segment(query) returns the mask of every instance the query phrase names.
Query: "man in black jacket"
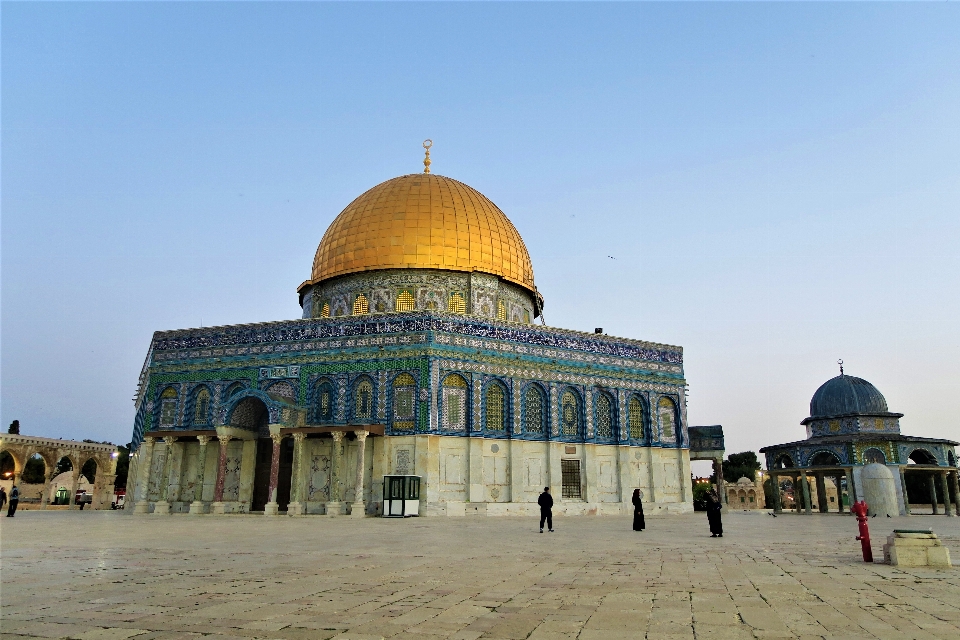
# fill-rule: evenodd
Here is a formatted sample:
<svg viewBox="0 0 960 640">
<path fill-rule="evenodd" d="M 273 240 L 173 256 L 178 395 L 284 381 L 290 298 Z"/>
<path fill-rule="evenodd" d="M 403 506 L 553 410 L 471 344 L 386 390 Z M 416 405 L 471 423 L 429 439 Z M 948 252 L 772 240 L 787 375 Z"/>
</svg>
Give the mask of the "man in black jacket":
<svg viewBox="0 0 960 640">
<path fill-rule="evenodd" d="M 549 492 L 549 487 L 545 487 L 543 493 L 541 493 L 538 499 L 538 503 L 541 511 L 540 524 L 540 533 L 543 533 L 543 526 L 545 521 L 547 522 L 549 531 L 553 533 L 552 522 L 552 513 L 553 499 Z"/>
</svg>

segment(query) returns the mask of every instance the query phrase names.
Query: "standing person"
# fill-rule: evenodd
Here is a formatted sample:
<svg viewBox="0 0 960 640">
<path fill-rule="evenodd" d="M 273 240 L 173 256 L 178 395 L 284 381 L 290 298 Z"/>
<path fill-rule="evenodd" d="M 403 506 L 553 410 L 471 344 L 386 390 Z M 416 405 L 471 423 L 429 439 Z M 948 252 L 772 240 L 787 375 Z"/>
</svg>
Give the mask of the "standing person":
<svg viewBox="0 0 960 640">
<path fill-rule="evenodd" d="M 19 501 L 19 491 L 17 486 L 13 486 L 9 498 L 9 505 L 8 510 L 7 517 L 14 517 L 15 512 L 17 508 Z"/>
<path fill-rule="evenodd" d="M 544 491 L 540 495 L 538 499 L 538 504 L 540 507 L 541 512 L 540 523 L 540 533 L 543 533 L 544 522 L 547 522 L 549 532 L 553 532 L 552 523 L 552 513 L 553 499 L 549 492 L 550 491 L 549 487 L 544 487 Z"/>
<path fill-rule="evenodd" d="M 632 502 L 634 507 L 633 530 L 636 531 L 643 531 L 645 527 L 645 521 L 641 498 L 639 489 L 635 489 L 633 493 Z"/>
<path fill-rule="evenodd" d="M 7 495 L 4 488 L 0 486 L 0 510 L 2 510 L 4 506 L 7 501 Z"/>
<path fill-rule="evenodd" d="M 711 533 L 711 537 L 722 537 L 723 533 L 722 529 L 721 514 L 722 504 L 714 491 L 707 495 L 707 514 Z"/>
</svg>

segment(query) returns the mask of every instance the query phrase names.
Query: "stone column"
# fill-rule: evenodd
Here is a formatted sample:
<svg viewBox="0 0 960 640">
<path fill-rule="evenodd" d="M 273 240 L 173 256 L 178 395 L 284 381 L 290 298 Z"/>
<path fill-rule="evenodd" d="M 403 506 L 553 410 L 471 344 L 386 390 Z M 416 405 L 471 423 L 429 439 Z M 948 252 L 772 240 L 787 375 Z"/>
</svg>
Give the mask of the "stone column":
<svg viewBox="0 0 960 640">
<path fill-rule="evenodd" d="M 950 491 L 947 479 L 947 472 L 940 473 L 941 487 L 944 499 L 943 502 L 945 516 L 951 517 L 954 515 L 951 508 L 951 500 Z"/>
<path fill-rule="evenodd" d="M 168 497 L 172 467 L 173 455 L 173 448 L 176 438 L 172 436 L 168 436 L 163 438 L 165 445 L 161 479 L 160 496 L 160 500 L 155 504 L 153 513 L 156 515 L 170 515 L 170 504 Z"/>
<path fill-rule="evenodd" d="M 907 488 L 907 484 L 905 478 L 905 473 L 904 468 L 902 465 L 899 469 L 901 484 L 901 489 L 903 497 L 905 515 L 911 515 L 910 503 Z"/>
<path fill-rule="evenodd" d="M 40 509 L 46 509 L 49 503 L 50 491 L 52 487 L 52 481 L 56 474 L 55 466 L 52 471 L 47 471 L 45 475 L 45 479 L 43 493 L 41 496 Z"/>
<path fill-rule="evenodd" d="M 331 466 L 329 496 L 329 500 L 326 504 L 326 515 L 330 516 L 343 515 L 344 509 L 341 492 L 341 473 L 343 450 L 343 443 L 345 432 L 340 431 L 336 431 L 331 433 L 333 440 L 331 462 Z"/>
<path fill-rule="evenodd" d="M 826 494 L 825 481 L 825 476 L 821 473 L 816 473 L 814 476 L 815 480 L 818 500 L 818 509 L 820 513 L 828 513 L 828 499 Z"/>
<path fill-rule="evenodd" d="M 78 487 L 80 472 L 80 467 L 75 467 L 72 471 L 72 485 L 69 500 L 69 506 L 72 510 L 76 505 L 76 494 Z M 19 485 L 17 476 L 13 481 L 18 485 Z"/>
<path fill-rule="evenodd" d="M 152 457 L 155 438 L 151 437 L 146 437 L 138 452 L 142 456 L 138 462 L 139 479 L 135 486 L 135 491 L 140 495 L 135 497 L 139 498 L 136 502 L 134 512 L 136 514 L 144 514 L 149 513 L 149 494 L 150 472 L 152 465 Z"/>
<path fill-rule="evenodd" d="M 843 474 L 835 476 L 834 480 L 837 488 L 838 510 L 839 513 L 845 513 L 845 508 L 843 498 L 843 479 L 846 478 L 846 471 Z M 849 480 L 848 482 L 848 490 L 849 488 Z"/>
<path fill-rule="evenodd" d="M 271 434 L 272 444 L 272 448 L 271 467 L 268 488 L 268 500 L 264 510 L 264 515 L 278 515 L 279 511 L 279 506 L 277 500 L 277 491 L 279 475 L 279 462 L 283 435 L 278 433 Z"/>
<path fill-rule="evenodd" d="M 936 493 L 935 478 L 935 473 L 931 471 L 928 475 L 928 483 L 933 516 L 934 515 L 939 515 L 939 506 Z"/>
<path fill-rule="evenodd" d="M 782 513 L 782 505 L 781 494 L 778 475 L 772 473 L 769 474 L 773 498 L 773 509 L 775 514 Z"/>
<path fill-rule="evenodd" d="M 351 511 L 351 515 L 355 517 L 364 517 L 366 508 L 364 498 L 365 445 L 365 441 L 369 433 L 367 430 L 358 430 L 354 431 L 357 440 L 358 448 L 355 487 L 355 499 L 352 505 Z"/>
<path fill-rule="evenodd" d="M 306 513 L 306 506 L 304 498 L 304 463 L 303 459 L 304 451 L 304 444 L 306 437 L 306 433 L 293 433 L 294 445 L 294 457 L 291 482 L 291 501 L 288 507 L 287 514 L 292 516 L 295 515 L 299 516 Z"/>
<path fill-rule="evenodd" d="M 955 512 L 957 516 L 960 516 L 960 472 L 954 471 L 949 475 L 951 475 Z"/>
<path fill-rule="evenodd" d="M 805 472 L 801 472 L 800 478 L 801 488 L 803 496 L 804 512 L 806 515 L 810 515 L 812 511 L 811 498 L 807 477 Z"/>
<path fill-rule="evenodd" d="M 199 444 L 196 479 L 195 483 L 193 501 L 190 506 L 189 513 L 195 515 L 205 513 L 205 506 L 202 500 L 203 491 L 205 479 L 206 448 L 212 436 L 204 435 L 197 436 Z"/>
<path fill-rule="evenodd" d="M 214 501 L 211 505 L 211 512 L 217 514 L 221 514 L 225 513 L 225 505 L 223 498 L 227 458 L 227 449 L 232 437 L 228 435 L 219 435 L 218 433 L 217 438 L 219 442 L 219 453 L 218 464 L 214 495 Z"/>
</svg>

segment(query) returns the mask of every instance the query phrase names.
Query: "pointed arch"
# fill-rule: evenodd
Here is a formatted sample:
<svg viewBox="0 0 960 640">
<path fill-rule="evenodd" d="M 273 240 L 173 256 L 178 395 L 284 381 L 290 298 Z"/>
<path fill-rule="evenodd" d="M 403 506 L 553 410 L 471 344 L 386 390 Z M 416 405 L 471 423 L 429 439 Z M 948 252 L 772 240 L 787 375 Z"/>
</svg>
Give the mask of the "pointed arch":
<svg viewBox="0 0 960 640">
<path fill-rule="evenodd" d="M 394 377 L 392 384 L 393 394 L 392 413 L 393 429 L 399 431 L 411 431 L 415 430 L 416 414 L 416 379 L 408 373 L 404 372 Z"/>
<path fill-rule="evenodd" d="M 629 435 L 631 440 L 638 441 L 644 440 L 645 428 L 645 404 L 639 395 L 631 395 L 628 404 L 628 418 Z"/>
<path fill-rule="evenodd" d="M 369 421 L 373 418 L 374 397 L 374 382 L 369 376 L 363 375 L 354 382 L 353 389 L 353 419 L 360 422 Z"/>
<path fill-rule="evenodd" d="M 604 440 L 610 440 L 614 439 L 616 434 L 615 425 L 615 402 L 611 395 L 603 391 L 600 391 L 596 394 L 594 411 L 595 425 L 595 434 L 597 439 Z"/>
<path fill-rule="evenodd" d="M 327 378 L 320 378 L 313 386 L 312 406 L 313 412 L 313 419 L 315 423 L 327 423 L 333 421 L 334 389 L 332 381 Z"/>
<path fill-rule="evenodd" d="M 468 385 L 466 380 L 459 374 L 453 373 L 448 375 L 443 379 L 441 400 L 442 410 L 442 425 L 445 430 L 460 431 L 466 429 L 467 419 L 467 399 Z"/>
<path fill-rule="evenodd" d="M 677 436 L 677 406 L 675 402 L 672 398 L 663 395 L 658 401 L 658 419 L 660 440 L 665 441 L 673 441 Z"/>
<path fill-rule="evenodd" d="M 487 384 L 484 394 L 484 427 L 485 431 L 500 432 L 505 431 L 507 423 L 508 392 L 504 384 L 498 380 L 493 380 Z"/>
<path fill-rule="evenodd" d="M 543 434 L 546 429 L 546 394 L 539 384 L 535 383 L 531 383 L 527 387 L 524 393 L 523 402 L 523 428 L 525 433 L 538 434 Z"/>
<path fill-rule="evenodd" d="M 191 392 L 191 400 L 188 405 L 186 415 L 190 417 L 190 425 L 203 426 L 210 424 L 211 395 L 210 390 L 206 385 L 200 384 Z"/>
<path fill-rule="evenodd" d="M 567 388 L 561 395 L 560 417 L 561 421 L 561 432 L 564 437 L 578 437 L 581 435 L 582 415 L 582 404 L 578 393 L 573 388 Z"/>
<path fill-rule="evenodd" d="M 398 312 L 407 312 L 415 310 L 415 298 L 409 290 L 403 289 L 398 293 L 395 306 L 395 310 Z"/>
<path fill-rule="evenodd" d="M 362 292 L 356 296 L 353 305 L 353 315 L 364 315 L 369 313 L 369 305 L 367 297 Z"/>
</svg>

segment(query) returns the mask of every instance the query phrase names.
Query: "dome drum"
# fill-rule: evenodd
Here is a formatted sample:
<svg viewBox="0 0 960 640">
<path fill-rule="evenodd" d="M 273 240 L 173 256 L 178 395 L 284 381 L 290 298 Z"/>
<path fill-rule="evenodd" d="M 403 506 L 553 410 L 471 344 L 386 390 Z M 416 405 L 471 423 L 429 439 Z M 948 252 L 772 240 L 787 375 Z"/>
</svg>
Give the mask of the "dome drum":
<svg viewBox="0 0 960 640">
<path fill-rule="evenodd" d="M 528 324 L 538 315 L 535 300 L 527 290 L 489 274 L 423 269 L 392 269 L 354 274 L 328 279 L 301 289 L 301 303 L 304 318 L 337 317 L 355 315 L 423 311 L 444 311 Z"/>
</svg>

